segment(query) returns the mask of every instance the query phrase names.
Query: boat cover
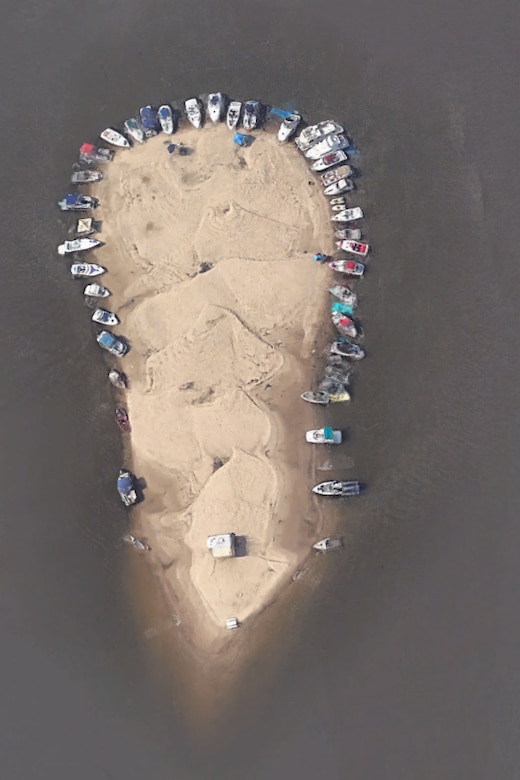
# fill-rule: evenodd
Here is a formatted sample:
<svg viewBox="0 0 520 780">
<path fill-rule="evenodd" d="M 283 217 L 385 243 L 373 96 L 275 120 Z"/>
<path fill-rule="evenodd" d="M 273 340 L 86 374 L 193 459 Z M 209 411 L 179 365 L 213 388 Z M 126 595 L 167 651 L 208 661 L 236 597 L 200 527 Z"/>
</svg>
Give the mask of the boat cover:
<svg viewBox="0 0 520 780">
<path fill-rule="evenodd" d="M 243 134 L 239 132 L 235 132 L 233 141 L 238 144 L 240 146 L 247 146 L 249 142 L 249 136 Z"/>
<path fill-rule="evenodd" d="M 66 194 L 65 197 L 65 201 L 67 206 L 75 205 L 84 202 L 83 199 L 84 195 L 83 197 L 81 194 L 75 193 L 77 194 Z"/>
<path fill-rule="evenodd" d="M 352 307 L 350 305 L 340 302 L 334 302 L 331 307 L 331 312 L 339 312 L 345 314 L 352 315 L 353 313 Z"/>
<path fill-rule="evenodd" d="M 77 234 L 88 233 L 92 231 L 92 218 L 86 219 L 79 219 L 77 223 L 76 232 Z"/>
<path fill-rule="evenodd" d="M 89 155 L 95 152 L 96 148 L 93 144 L 85 143 L 80 147 L 80 153 L 84 155 Z"/>
<path fill-rule="evenodd" d="M 269 113 L 280 117 L 283 119 L 287 118 L 289 116 L 295 112 L 289 111 L 288 111 L 274 107 L 272 107 L 269 112 Z"/>
<path fill-rule="evenodd" d="M 333 435 L 333 431 L 332 427 L 327 426 L 325 427 L 324 428 L 324 438 L 327 440 L 331 440 L 335 437 Z"/>
</svg>

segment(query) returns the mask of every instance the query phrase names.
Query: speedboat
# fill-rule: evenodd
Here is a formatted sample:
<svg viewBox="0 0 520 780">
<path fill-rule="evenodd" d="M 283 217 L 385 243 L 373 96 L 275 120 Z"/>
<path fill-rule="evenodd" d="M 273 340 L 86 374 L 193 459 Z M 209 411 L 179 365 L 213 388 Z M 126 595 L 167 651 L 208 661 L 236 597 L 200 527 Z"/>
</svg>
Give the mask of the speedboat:
<svg viewBox="0 0 520 780">
<path fill-rule="evenodd" d="M 321 174 L 320 179 L 323 186 L 327 186 L 336 182 L 343 178 L 347 177 L 352 176 L 353 170 L 351 166 L 347 164 L 341 165 L 331 171 Z"/>
<path fill-rule="evenodd" d="M 213 123 L 217 123 L 221 120 L 224 109 L 224 98 L 221 92 L 215 93 L 210 93 L 208 97 L 207 104 L 207 114 Z"/>
<path fill-rule="evenodd" d="M 106 272 L 105 268 L 97 264 L 83 263 L 74 263 L 71 267 L 71 273 L 73 277 L 78 278 L 83 278 L 94 277 L 102 274 Z"/>
<path fill-rule="evenodd" d="M 127 134 L 135 141 L 139 143 L 143 143 L 145 139 L 144 132 L 142 127 L 139 121 L 135 118 L 128 118 L 124 123 L 124 127 Z"/>
<path fill-rule="evenodd" d="M 301 116 L 297 113 L 292 113 L 283 119 L 277 134 L 279 142 L 283 143 L 287 141 L 295 132 L 301 120 Z"/>
<path fill-rule="evenodd" d="M 335 355 L 352 360 L 362 360 L 365 356 L 365 352 L 359 345 L 346 341 L 343 342 L 337 341 L 330 346 L 330 354 Z"/>
<path fill-rule="evenodd" d="M 336 241 L 336 245 L 343 251 L 366 257 L 369 252 L 370 248 L 369 244 L 351 240 L 347 239 L 347 240 Z"/>
<path fill-rule="evenodd" d="M 337 151 L 348 147 L 349 143 L 347 137 L 343 135 L 334 134 L 332 135 L 328 135 L 306 151 L 305 152 L 305 156 L 310 159 L 316 160 L 329 152 Z"/>
<path fill-rule="evenodd" d="M 111 384 L 115 387 L 119 389 L 126 389 L 128 382 L 125 374 L 114 367 L 109 371 L 108 378 Z"/>
<path fill-rule="evenodd" d="M 362 209 L 359 207 L 353 207 L 345 210 L 333 215 L 331 218 L 332 221 L 345 222 L 356 221 L 354 220 L 362 219 L 364 215 Z"/>
<path fill-rule="evenodd" d="M 312 548 L 320 552 L 326 552 L 332 549 L 338 549 L 343 547 L 342 539 L 331 539 L 330 536 L 319 541 L 312 545 Z"/>
<path fill-rule="evenodd" d="M 361 237 L 361 229 L 339 229 L 334 231 L 335 236 L 340 239 L 344 239 L 359 240 Z"/>
<path fill-rule="evenodd" d="M 109 331 L 103 330 L 95 337 L 99 346 L 107 351 L 111 354 L 117 357 L 123 357 L 128 351 L 128 345 L 122 341 Z"/>
<path fill-rule="evenodd" d="M 142 126 L 145 138 L 153 137 L 157 135 L 159 130 L 157 115 L 157 111 L 150 105 L 147 105 L 139 109 L 140 122 Z"/>
<path fill-rule="evenodd" d="M 329 266 L 332 270 L 349 275 L 359 277 L 363 276 L 366 267 L 362 264 L 352 260 L 337 260 L 329 263 Z"/>
<path fill-rule="evenodd" d="M 84 289 L 84 297 L 99 297 L 103 298 L 111 296 L 111 292 L 105 287 L 95 283 L 86 285 Z"/>
<path fill-rule="evenodd" d="M 135 488 L 135 478 L 133 474 L 125 468 L 121 468 L 119 471 L 119 475 L 117 481 L 117 489 L 120 497 L 125 506 L 131 506 L 137 502 L 137 494 Z"/>
<path fill-rule="evenodd" d="M 131 428 L 128 414 L 125 408 L 119 407 L 118 406 L 115 410 L 115 416 L 116 422 L 121 429 L 125 432 L 131 432 Z"/>
<path fill-rule="evenodd" d="M 201 127 L 202 119 L 202 115 L 199 102 L 197 98 L 191 98 L 186 100 L 184 104 L 186 116 L 190 123 L 197 129 Z"/>
<path fill-rule="evenodd" d="M 359 495 L 361 491 L 361 487 L 359 481 L 348 481 L 330 480 L 318 484 L 312 488 L 312 492 L 322 496 L 330 496 L 341 497 L 346 496 Z"/>
<path fill-rule="evenodd" d="M 95 322 L 106 325 L 117 325 L 120 321 L 116 314 L 101 308 L 97 308 L 93 313 L 91 319 Z"/>
<path fill-rule="evenodd" d="M 82 184 L 93 183 L 102 179 L 103 177 L 100 171 L 94 170 L 81 170 L 73 173 L 71 177 L 71 183 L 78 184 Z"/>
<path fill-rule="evenodd" d="M 174 128 L 174 124 L 173 113 L 171 108 L 168 104 L 164 104 L 159 107 L 157 115 L 159 123 L 161 127 L 162 132 L 166 134 L 173 134 Z"/>
<path fill-rule="evenodd" d="M 250 100 L 245 103 L 242 123 L 244 128 L 248 130 L 253 130 L 258 126 L 260 113 L 260 102 L 256 100 Z"/>
<path fill-rule="evenodd" d="M 100 138 L 104 141 L 114 146 L 121 148 L 130 148 L 130 143 L 126 137 L 121 133 L 117 131 L 112 128 L 107 128 L 100 133 Z"/>
<path fill-rule="evenodd" d="M 332 196 L 337 195 L 342 192 L 349 192 L 354 190 L 355 186 L 353 181 L 349 178 L 343 178 L 338 181 L 326 187 L 323 192 L 327 196 Z M 345 208 L 345 205 L 338 204 L 335 209 L 337 210 Z M 333 209 L 335 208 L 333 205 Z"/>
<path fill-rule="evenodd" d="M 327 426 L 323 428 L 311 430 L 306 432 L 305 436 L 307 443 L 328 444 L 342 444 L 342 431 L 332 429 L 332 427 Z"/>
<path fill-rule="evenodd" d="M 328 291 L 340 301 L 353 307 L 357 306 L 357 295 L 346 285 L 338 285 L 340 284 L 330 287 Z"/>
<path fill-rule="evenodd" d="M 339 124 L 332 120 L 325 120 L 315 125 L 305 128 L 300 134 L 296 140 L 296 144 L 300 150 L 304 152 L 324 137 L 331 134 L 338 134 L 344 132 L 344 128 Z"/>
<path fill-rule="evenodd" d="M 353 320 L 345 314 L 338 310 L 332 312 L 331 317 L 332 321 L 336 328 L 341 334 L 354 338 L 357 336 L 357 329 Z"/>
<path fill-rule="evenodd" d="M 76 193 L 68 193 L 60 202 L 59 200 L 58 205 L 62 211 L 79 211 L 98 208 L 99 200 L 93 197 Z"/>
<path fill-rule="evenodd" d="M 100 240 L 89 238 L 81 238 L 68 241 L 66 241 L 62 244 L 58 246 L 58 254 L 62 255 L 93 249 L 101 244 Z"/>
<path fill-rule="evenodd" d="M 304 400 L 310 403 L 323 405 L 327 405 L 329 402 L 329 393 L 321 391 L 317 392 L 306 391 L 299 396 Z"/>
<path fill-rule="evenodd" d="M 348 160 L 348 154 L 343 150 L 339 150 L 337 151 L 326 154 L 311 164 L 310 168 L 314 171 L 321 171 Z"/>
<path fill-rule="evenodd" d="M 129 533 L 123 536 L 123 541 L 128 543 L 132 545 L 136 550 L 141 551 L 150 551 L 151 549 L 150 545 L 140 539 Z"/>
<path fill-rule="evenodd" d="M 114 151 L 101 147 L 97 147 L 92 144 L 85 143 L 80 147 L 79 156 L 80 161 L 90 164 L 95 163 L 106 163 L 112 161 L 114 156 Z"/>
<path fill-rule="evenodd" d="M 235 129 L 239 123 L 241 111 L 242 103 L 238 101 L 232 101 L 229 106 L 227 111 L 226 120 L 227 127 L 231 130 Z"/>
</svg>

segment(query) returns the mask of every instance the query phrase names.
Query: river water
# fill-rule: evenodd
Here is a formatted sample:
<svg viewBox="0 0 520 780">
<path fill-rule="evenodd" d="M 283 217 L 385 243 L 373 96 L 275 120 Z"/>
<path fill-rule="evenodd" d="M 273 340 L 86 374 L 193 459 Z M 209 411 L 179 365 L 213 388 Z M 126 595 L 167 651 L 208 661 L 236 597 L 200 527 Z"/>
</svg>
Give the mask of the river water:
<svg viewBox="0 0 520 780">
<path fill-rule="evenodd" d="M 518 769 L 519 517 L 516 484 L 518 437 L 516 310 L 519 288 L 518 178 L 514 173 L 518 136 L 518 10 L 512 2 L 345 2 L 197 0 L 70 3 L 29 0 L 4 6 L 0 54 L 2 214 L 0 340 L 1 515 L 4 543 L 0 557 L 1 692 L 0 767 L 5 780 L 173 778 L 177 780 L 323 778 L 334 780 L 516 777 Z M 236 695 L 197 723 L 154 648 L 153 619 L 146 633 L 128 603 L 132 573 L 119 540 L 126 521 L 112 485 L 121 457 L 105 375 L 79 289 L 54 251 L 67 223 L 56 210 L 80 142 L 134 113 L 140 105 L 218 89 L 243 100 L 253 96 L 283 107 L 297 107 L 314 121 L 329 115 L 344 119 L 360 150 L 358 202 L 367 212 L 366 234 L 375 247 L 362 288 L 361 316 L 369 357 L 357 373 L 354 402 L 334 420 L 348 428 L 352 471 L 370 486 L 365 497 L 344 509 L 346 554 L 318 562 L 299 598 L 288 599 L 266 621 L 266 637 Z"/>
</svg>

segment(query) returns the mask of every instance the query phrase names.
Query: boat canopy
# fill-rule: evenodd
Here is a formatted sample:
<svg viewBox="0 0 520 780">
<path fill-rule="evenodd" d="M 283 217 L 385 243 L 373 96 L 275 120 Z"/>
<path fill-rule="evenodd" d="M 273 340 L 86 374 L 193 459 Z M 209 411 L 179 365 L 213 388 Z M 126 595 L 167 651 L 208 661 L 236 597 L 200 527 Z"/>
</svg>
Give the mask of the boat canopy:
<svg viewBox="0 0 520 780">
<path fill-rule="evenodd" d="M 325 440 L 333 440 L 334 436 L 332 427 L 328 426 L 324 427 L 324 436 Z"/>
<path fill-rule="evenodd" d="M 93 144 L 85 143 L 80 147 L 80 153 L 84 155 L 89 155 L 96 151 L 96 147 Z"/>
<path fill-rule="evenodd" d="M 92 227 L 92 218 L 87 218 L 85 219 L 79 219 L 77 223 L 76 232 L 79 235 L 92 232 L 93 228 Z"/>
<path fill-rule="evenodd" d="M 274 107 L 272 107 L 269 112 L 270 114 L 278 116 L 284 119 L 291 115 L 294 112 Z"/>
<path fill-rule="evenodd" d="M 83 200 L 84 196 L 78 193 L 74 193 L 76 194 L 66 194 L 65 197 L 65 202 L 67 206 L 70 206 L 78 204 L 84 202 Z"/>
<path fill-rule="evenodd" d="M 249 142 L 249 136 L 246 135 L 239 132 L 235 132 L 233 141 L 240 146 L 247 146 Z"/>
</svg>

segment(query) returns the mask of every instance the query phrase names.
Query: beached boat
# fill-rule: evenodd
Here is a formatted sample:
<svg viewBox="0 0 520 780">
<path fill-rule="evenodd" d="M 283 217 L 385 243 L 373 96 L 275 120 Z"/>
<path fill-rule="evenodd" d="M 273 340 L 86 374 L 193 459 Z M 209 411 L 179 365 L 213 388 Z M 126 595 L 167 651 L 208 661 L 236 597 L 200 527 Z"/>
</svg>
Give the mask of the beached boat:
<svg viewBox="0 0 520 780">
<path fill-rule="evenodd" d="M 117 325 L 120 321 L 116 314 L 101 308 L 97 308 L 93 313 L 91 319 L 95 322 L 106 325 Z"/>
<path fill-rule="evenodd" d="M 77 239 L 66 241 L 57 247 L 58 254 L 62 255 L 89 250 L 93 249 L 101 244 L 100 240 L 89 238 L 79 238 Z"/>
<path fill-rule="evenodd" d="M 329 393 L 320 391 L 318 392 L 306 391 L 299 396 L 304 400 L 310 403 L 322 405 L 327 405 L 329 402 Z"/>
<path fill-rule="evenodd" d="M 335 355 L 352 360 L 362 360 L 365 356 L 365 352 L 359 345 L 346 341 L 335 341 L 330 348 L 330 354 Z"/>
<path fill-rule="evenodd" d="M 357 337 L 357 329 L 354 321 L 340 310 L 336 310 L 331 313 L 332 322 L 340 334 L 353 338 Z"/>
<path fill-rule="evenodd" d="M 128 345 L 108 331 L 103 330 L 95 337 L 99 346 L 107 351 L 111 354 L 117 357 L 123 357 L 128 351 Z"/>
<path fill-rule="evenodd" d="M 349 275 L 359 277 L 363 276 L 366 267 L 362 264 L 352 260 L 338 260 L 329 262 L 329 266 L 332 270 Z"/>
<path fill-rule="evenodd" d="M 126 375 L 114 367 L 109 371 L 108 378 L 111 384 L 115 387 L 119 389 L 126 389 L 128 383 Z"/>
<path fill-rule="evenodd" d="M 80 211 L 97 208 L 99 201 L 98 199 L 91 196 L 84 195 L 77 193 L 69 193 L 61 200 L 58 203 L 59 208 L 63 211 Z"/>
<path fill-rule="evenodd" d="M 248 130 L 253 130 L 258 126 L 260 119 L 260 111 L 261 105 L 259 101 L 255 100 L 250 100 L 245 103 L 242 122 L 244 128 Z"/>
<path fill-rule="evenodd" d="M 341 206 L 343 210 L 347 208 L 347 203 L 346 199 L 344 195 L 340 195 L 342 196 L 332 197 L 329 202 L 331 206 Z"/>
<path fill-rule="evenodd" d="M 335 539 L 331 539 L 330 536 L 319 541 L 312 545 L 312 548 L 320 552 L 325 552 L 329 551 L 333 549 L 341 549 L 343 546 L 343 542 L 341 538 Z"/>
<path fill-rule="evenodd" d="M 95 283 L 86 285 L 84 289 L 84 297 L 99 297 L 103 298 L 111 296 L 111 292 L 105 287 Z"/>
<path fill-rule="evenodd" d="M 86 237 L 96 232 L 100 232 L 101 227 L 101 223 L 95 221 L 91 218 L 84 217 L 77 220 L 75 231 L 75 237 L 77 238 Z"/>
<path fill-rule="evenodd" d="M 107 128 L 100 133 L 100 137 L 103 141 L 108 143 L 119 148 L 130 148 L 130 143 L 126 137 L 121 133 L 117 131 L 112 128 Z"/>
<path fill-rule="evenodd" d="M 224 110 L 224 98 L 221 92 L 211 93 L 208 95 L 207 106 L 207 115 L 213 123 L 217 123 L 221 120 Z"/>
<path fill-rule="evenodd" d="M 113 160 L 114 155 L 114 151 L 101 147 L 97 147 L 93 144 L 85 143 L 80 147 L 79 156 L 79 160 L 87 164 L 100 163 L 107 163 Z"/>
<path fill-rule="evenodd" d="M 142 127 L 139 121 L 135 118 L 130 118 L 124 121 L 124 127 L 127 134 L 135 141 L 139 143 L 143 143 L 145 139 L 144 132 Z"/>
<path fill-rule="evenodd" d="M 325 187 L 334 183 L 338 181 L 343 178 L 348 177 L 353 175 L 353 168 L 349 165 L 340 165 L 340 166 L 331 171 L 328 171 L 320 176 L 321 183 Z"/>
<path fill-rule="evenodd" d="M 370 250 L 370 245 L 366 243 L 363 243 L 347 239 L 347 240 L 336 241 L 336 245 L 343 251 L 366 257 Z"/>
<path fill-rule="evenodd" d="M 73 277 L 78 278 L 83 278 L 94 277 L 102 274 L 106 272 L 106 269 L 100 265 L 91 263 L 74 263 L 71 267 L 71 273 Z"/>
<path fill-rule="evenodd" d="M 336 430 L 329 426 L 327 426 L 321 429 L 308 430 L 305 435 L 306 442 L 320 444 L 334 444 L 338 445 L 342 443 L 342 430 Z"/>
<path fill-rule="evenodd" d="M 229 105 L 227 112 L 226 121 L 227 127 L 231 130 L 235 129 L 239 123 L 242 105 L 242 103 L 238 101 L 232 101 Z"/>
<path fill-rule="evenodd" d="M 140 122 L 144 133 L 145 138 L 155 137 L 159 131 L 157 112 L 150 104 L 139 109 Z"/>
<path fill-rule="evenodd" d="M 311 164 L 310 169 L 317 172 L 320 171 L 325 170 L 333 166 L 348 160 L 348 154 L 343 150 L 339 150 L 337 151 L 326 154 Z"/>
<path fill-rule="evenodd" d="M 335 134 L 331 135 L 328 135 L 305 152 L 305 156 L 309 159 L 315 160 L 330 152 L 337 151 L 348 147 L 349 142 L 346 136 L 339 134 Z"/>
<path fill-rule="evenodd" d="M 71 177 L 71 183 L 78 184 L 84 184 L 93 183 L 102 179 L 103 177 L 100 171 L 94 170 L 81 170 L 73 173 Z"/>
<path fill-rule="evenodd" d="M 162 132 L 166 134 L 173 134 L 174 130 L 174 122 L 173 113 L 171 108 L 168 104 L 164 104 L 159 107 L 158 111 L 157 116 Z"/>
<path fill-rule="evenodd" d="M 343 239 L 359 240 L 362 233 L 360 229 L 339 229 L 334 231 L 334 235 L 339 239 L 345 240 Z"/>
<path fill-rule="evenodd" d="M 294 134 L 301 120 L 301 116 L 297 113 L 291 113 L 283 119 L 277 134 L 279 142 L 284 143 Z"/>
<path fill-rule="evenodd" d="M 135 478 L 133 474 L 125 468 L 121 468 L 119 471 L 119 475 L 117 481 L 117 489 L 120 497 L 125 506 L 131 506 L 137 502 L 137 495 L 135 487 Z"/>
<path fill-rule="evenodd" d="M 117 425 L 125 432 L 131 432 L 131 428 L 128 414 L 125 408 L 120 407 L 115 408 L 115 417 Z"/>
<path fill-rule="evenodd" d="M 335 297 L 340 301 L 353 307 L 357 306 L 357 295 L 348 285 L 343 285 L 337 284 L 327 290 Z"/>
<path fill-rule="evenodd" d="M 317 484 L 312 488 L 312 492 L 322 496 L 330 496 L 339 497 L 359 495 L 361 491 L 361 487 L 359 481 L 348 481 L 330 480 Z"/>
<path fill-rule="evenodd" d="M 144 551 L 150 551 L 151 549 L 150 545 L 140 539 L 129 533 L 123 536 L 123 541 L 128 543 L 132 545 L 135 549 L 141 552 Z"/>
<path fill-rule="evenodd" d="M 364 215 L 362 209 L 359 207 L 354 207 L 335 214 L 331 217 L 332 221 L 345 222 L 356 221 L 354 220 L 362 219 Z"/>
<path fill-rule="evenodd" d="M 186 116 L 189 122 L 197 129 L 201 128 L 202 118 L 202 114 L 198 98 L 191 98 L 186 100 L 184 104 Z"/>
<path fill-rule="evenodd" d="M 355 185 L 351 178 L 343 178 L 338 181 L 332 184 L 325 188 L 323 192 L 327 196 L 334 196 L 340 193 L 345 192 L 349 192 L 355 189 Z"/>
<path fill-rule="evenodd" d="M 339 124 L 332 120 L 325 120 L 315 125 L 304 128 L 296 140 L 296 144 L 303 153 L 326 136 L 333 134 L 339 134 L 344 132 L 344 128 Z M 323 155 L 317 155 L 320 157 Z"/>
</svg>

